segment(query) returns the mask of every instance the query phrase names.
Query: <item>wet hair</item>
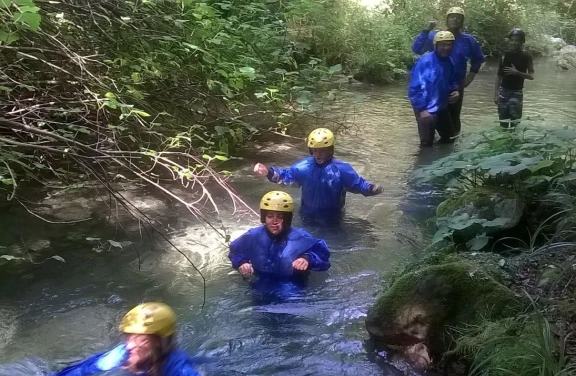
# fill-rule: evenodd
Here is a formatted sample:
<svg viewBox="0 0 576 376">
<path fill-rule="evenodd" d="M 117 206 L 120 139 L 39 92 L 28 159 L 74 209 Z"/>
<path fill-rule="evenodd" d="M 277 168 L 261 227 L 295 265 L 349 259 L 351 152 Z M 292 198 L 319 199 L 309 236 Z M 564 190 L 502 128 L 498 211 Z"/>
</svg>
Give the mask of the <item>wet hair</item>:
<svg viewBox="0 0 576 376">
<path fill-rule="evenodd" d="M 169 354 L 176 348 L 177 344 L 175 339 L 175 335 L 171 335 L 166 337 L 162 337 L 158 335 L 149 335 L 154 342 L 155 346 L 150 352 L 145 362 L 141 364 L 137 364 L 138 370 L 130 370 L 137 372 L 145 372 L 150 375 L 155 376 L 161 376 L 162 368 Z"/>
<path fill-rule="evenodd" d="M 265 224 L 265 218 L 268 212 L 275 212 L 282 213 L 283 215 L 283 230 L 284 230 L 288 229 L 291 225 L 293 216 L 293 212 L 285 212 L 273 211 L 261 209 L 260 211 L 260 215 L 261 223 Z"/>
</svg>

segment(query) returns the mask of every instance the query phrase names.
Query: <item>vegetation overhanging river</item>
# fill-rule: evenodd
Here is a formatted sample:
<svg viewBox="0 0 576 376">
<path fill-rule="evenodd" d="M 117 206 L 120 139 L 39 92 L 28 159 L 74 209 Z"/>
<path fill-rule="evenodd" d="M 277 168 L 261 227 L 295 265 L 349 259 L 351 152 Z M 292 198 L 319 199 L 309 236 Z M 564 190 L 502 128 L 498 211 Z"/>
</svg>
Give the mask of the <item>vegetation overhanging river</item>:
<svg viewBox="0 0 576 376">
<path fill-rule="evenodd" d="M 332 250 L 332 269 L 312 277 L 305 294 L 280 304 L 254 306 L 246 283 L 230 269 L 225 248 L 212 232 L 190 224 L 186 217 L 172 214 L 173 226 L 172 240 L 182 249 L 197 255 L 206 278 L 206 303 L 202 311 L 203 285 L 188 263 L 178 253 L 153 251 L 145 236 L 137 246 L 139 257 L 126 246 L 95 254 L 90 236 L 111 240 L 116 233 L 85 223 L 71 227 L 48 225 L 17 210 L 0 212 L 0 246 L 9 246 L 15 238 L 47 238 L 66 263 L 51 260 L 28 267 L 24 273 L 7 272 L 0 275 L 0 375 L 20 376 L 39 375 L 90 354 L 107 348 L 118 340 L 117 324 L 127 308 L 146 300 L 161 300 L 171 305 L 179 316 L 179 330 L 182 347 L 190 353 L 201 357 L 203 370 L 209 375 L 374 375 L 389 374 L 367 348 L 363 319 L 379 288 L 382 276 L 397 263 L 418 255 L 417 245 L 428 235 L 423 224 L 433 208 L 436 192 L 414 191 L 407 182 L 413 169 L 449 153 L 451 146 L 420 152 L 413 114 L 406 98 L 404 84 L 383 87 L 352 85 L 352 90 L 366 97 L 360 104 L 343 104 L 342 117 L 354 107 L 354 127 L 337 138 L 336 156 L 350 163 L 366 178 L 384 185 L 384 195 L 368 198 L 350 195 L 347 201 L 345 222 L 341 229 L 307 228 L 315 235 L 326 239 Z M 558 70 L 552 62 L 541 60 L 536 66 L 536 80 L 527 84 L 525 92 L 525 116 L 535 118 L 534 124 L 572 124 L 576 118 L 576 74 Z M 307 153 L 302 144 L 295 141 L 290 143 L 266 143 L 247 153 L 239 170 L 234 173 L 232 185 L 247 203 L 255 207 L 262 194 L 276 187 L 250 172 L 257 161 L 285 166 Z M 492 100 L 495 69 L 488 65 L 466 92 L 463 120 L 463 135 L 495 124 L 496 114 Z M 224 221 L 223 225 L 235 231 L 258 225 L 258 217 L 240 213 Z M 141 198 L 142 202 L 151 206 L 163 204 Z M 286 188 L 298 200 L 299 194 L 296 188 Z"/>
</svg>

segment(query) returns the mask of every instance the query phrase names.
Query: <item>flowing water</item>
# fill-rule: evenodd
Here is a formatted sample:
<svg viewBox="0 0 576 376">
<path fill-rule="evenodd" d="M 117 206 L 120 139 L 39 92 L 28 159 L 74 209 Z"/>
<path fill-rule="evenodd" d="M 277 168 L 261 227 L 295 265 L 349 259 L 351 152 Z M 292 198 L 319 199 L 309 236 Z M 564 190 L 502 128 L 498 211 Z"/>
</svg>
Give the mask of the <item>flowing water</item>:
<svg viewBox="0 0 576 376">
<path fill-rule="evenodd" d="M 385 86 L 351 85 L 351 90 L 365 97 L 359 104 L 343 103 L 338 115 L 352 115 L 355 125 L 337 139 L 337 158 L 351 163 L 361 175 L 384 186 L 384 193 L 376 197 L 348 196 L 345 220 L 340 228 L 306 227 L 315 235 L 326 239 L 332 250 L 332 268 L 327 272 L 313 275 L 303 294 L 270 305 L 255 300 L 247 284 L 238 274 L 232 273 L 226 258 L 226 249 L 218 237 L 194 223 L 187 212 L 166 205 L 165 201 L 136 195 L 132 198 L 171 222 L 171 240 L 200 263 L 206 278 L 206 305 L 201 309 L 204 292 L 202 282 L 182 256 L 168 249 L 161 240 L 135 236 L 128 240 L 122 231 L 89 222 L 68 226 L 47 224 L 16 208 L 4 209 L 0 214 L 0 246 L 6 247 L 31 238 L 50 240 L 52 250 L 65 259 L 65 264 L 53 259 L 16 271 L 3 267 L 0 282 L 0 375 L 13 376 L 42 375 L 95 352 L 108 348 L 120 339 L 116 326 L 126 310 L 142 301 L 161 300 L 171 305 L 179 316 L 179 341 L 185 350 L 199 357 L 202 369 L 208 375 L 395 375 L 369 348 L 363 320 L 386 274 L 396 264 L 419 254 L 413 244 L 423 242 L 423 220 L 432 212 L 435 200 L 432 192 L 414 190 L 407 182 L 413 169 L 449 153 L 451 145 L 420 152 L 414 117 L 405 95 L 405 85 Z M 573 71 L 560 72 L 552 62 L 540 61 L 536 66 L 536 80 L 525 85 L 525 116 L 542 118 L 546 123 L 571 124 L 576 117 L 576 76 Z M 235 189 L 248 204 L 256 208 L 261 195 L 276 187 L 250 172 L 257 161 L 285 166 L 306 155 L 307 150 L 300 143 L 290 140 L 285 143 L 263 143 L 245 158 L 231 180 Z M 466 93 L 463 114 L 463 135 L 495 124 L 495 107 L 492 101 L 495 69 L 489 66 L 481 72 Z M 236 232 L 259 224 L 255 215 L 223 213 L 224 225 Z M 87 237 L 133 241 L 97 254 Z M 139 233 L 137 224 L 125 230 L 132 235 Z M 300 198 L 298 189 L 286 188 L 296 198 Z M 302 222 L 295 217 L 295 226 Z"/>
</svg>

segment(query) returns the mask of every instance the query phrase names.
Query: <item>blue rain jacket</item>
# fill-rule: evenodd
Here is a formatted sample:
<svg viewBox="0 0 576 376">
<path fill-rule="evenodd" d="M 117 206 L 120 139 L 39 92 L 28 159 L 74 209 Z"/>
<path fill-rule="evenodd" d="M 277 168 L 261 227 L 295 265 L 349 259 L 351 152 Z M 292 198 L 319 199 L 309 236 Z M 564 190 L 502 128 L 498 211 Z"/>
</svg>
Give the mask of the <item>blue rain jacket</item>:
<svg viewBox="0 0 576 376">
<path fill-rule="evenodd" d="M 425 110 L 433 114 L 447 107 L 450 93 L 457 90 L 459 85 L 456 80 L 454 65 L 450 57 L 442 59 L 435 52 L 428 53 L 421 57 L 413 68 L 411 74 L 411 78 L 408 90 L 408 96 L 412 105 L 416 111 L 421 112 Z"/>
<path fill-rule="evenodd" d="M 456 36 L 454 46 L 451 55 L 456 71 L 456 81 L 461 85 L 467 73 L 467 64 L 469 60 L 471 64 L 470 72 L 478 73 L 485 59 L 484 55 L 477 40 L 471 35 L 463 32 Z M 422 31 L 416 38 L 413 43 L 412 48 L 413 52 L 419 55 L 434 51 L 433 39 L 437 31 L 428 32 Z"/>
<path fill-rule="evenodd" d="M 228 256 L 234 269 L 238 269 L 244 262 L 251 262 L 255 275 L 262 277 L 284 278 L 289 279 L 299 273 L 293 269 L 292 264 L 298 257 L 306 257 L 309 261 L 309 271 L 324 271 L 330 269 L 330 253 L 324 240 L 314 238 L 303 229 L 290 227 L 285 234 L 276 237 L 270 234 L 263 225 L 249 230 L 230 244 L 230 251 Z"/>
<path fill-rule="evenodd" d="M 92 375 L 111 370 L 120 368 L 126 361 L 128 357 L 128 351 L 125 344 L 120 344 L 112 350 L 107 352 L 96 354 L 83 361 L 67 367 L 52 376 L 85 376 Z M 179 348 L 171 351 L 163 365 L 162 376 L 202 376 L 194 368 L 191 358 Z M 147 374 L 139 373 L 138 376 L 147 376 Z"/>
<path fill-rule="evenodd" d="M 319 166 L 313 157 L 307 157 L 295 163 L 289 168 L 269 167 L 268 181 L 281 184 L 299 184 L 302 189 L 301 205 L 300 210 L 302 214 L 309 215 L 333 216 L 339 213 L 344 205 L 346 192 L 357 193 L 367 196 L 375 195 L 372 191 L 373 185 L 357 174 L 350 164 L 338 160 L 334 158 Z"/>
</svg>

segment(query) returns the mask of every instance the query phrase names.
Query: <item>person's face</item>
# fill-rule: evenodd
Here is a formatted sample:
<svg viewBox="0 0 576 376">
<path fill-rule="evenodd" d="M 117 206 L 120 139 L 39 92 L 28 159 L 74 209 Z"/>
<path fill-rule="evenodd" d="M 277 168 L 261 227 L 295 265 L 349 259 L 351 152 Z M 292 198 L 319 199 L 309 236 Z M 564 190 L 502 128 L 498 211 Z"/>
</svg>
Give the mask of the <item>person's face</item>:
<svg viewBox="0 0 576 376">
<path fill-rule="evenodd" d="M 276 235 L 280 234 L 284 229 L 284 212 L 277 212 L 271 211 L 266 213 L 265 220 L 265 227 L 271 234 Z"/>
<path fill-rule="evenodd" d="M 436 43 L 436 51 L 439 56 L 443 58 L 446 58 L 450 56 L 453 46 L 453 41 L 440 41 Z"/>
<path fill-rule="evenodd" d="M 447 28 L 450 30 L 459 30 L 463 27 L 464 18 L 462 15 L 458 14 L 449 14 L 447 17 Z"/>
<path fill-rule="evenodd" d="M 129 334 L 126 338 L 126 346 L 129 353 L 125 366 L 129 371 L 134 373 L 145 370 L 154 360 L 154 355 L 157 351 L 159 347 L 159 341 L 157 337 L 150 335 L 143 335 Z"/>
<path fill-rule="evenodd" d="M 317 164 L 322 164 L 328 161 L 332 156 L 332 148 L 328 147 L 329 148 L 319 148 L 311 149 L 312 155 L 314 158 Z"/>
<path fill-rule="evenodd" d="M 514 50 L 518 50 L 522 47 L 523 43 L 522 39 L 520 36 L 516 35 L 512 35 L 509 39 L 508 41 L 511 49 Z"/>
</svg>

